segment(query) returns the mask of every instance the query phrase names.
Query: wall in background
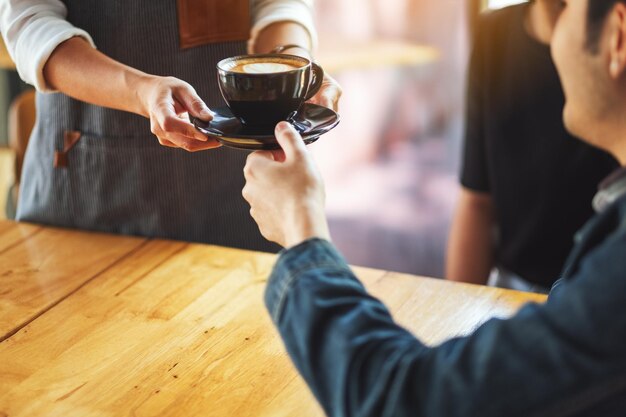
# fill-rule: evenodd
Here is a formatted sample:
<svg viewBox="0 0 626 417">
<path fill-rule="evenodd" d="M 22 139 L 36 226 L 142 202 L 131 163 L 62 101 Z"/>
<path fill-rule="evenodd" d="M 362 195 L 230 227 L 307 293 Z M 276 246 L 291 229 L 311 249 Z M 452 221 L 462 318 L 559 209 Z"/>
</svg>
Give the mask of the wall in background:
<svg viewBox="0 0 626 417">
<path fill-rule="evenodd" d="M 4 70 L 0 70 L 0 147 L 4 147 L 8 146 L 7 118 L 11 98 L 10 96 L 9 79 L 8 72 Z"/>
<path fill-rule="evenodd" d="M 438 277 L 442 276 L 448 230 L 457 192 L 457 177 L 462 129 L 465 75 L 468 46 L 468 17 L 465 1 L 399 0 L 316 0 L 317 18 L 322 48 L 344 42 L 371 43 L 388 40 L 433 47 L 439 51 L 440 57 L 436 62 L 410 66 L 386 65 L 350 68 L 335 74 L 345 90 L 340 111 L 342 119 L 340 127 L 311 147 L 326 179 L 328 213 L 334 241 L 352 264 Z M 346 47 L 346 57 L 352 52 Z"/>
</svg>

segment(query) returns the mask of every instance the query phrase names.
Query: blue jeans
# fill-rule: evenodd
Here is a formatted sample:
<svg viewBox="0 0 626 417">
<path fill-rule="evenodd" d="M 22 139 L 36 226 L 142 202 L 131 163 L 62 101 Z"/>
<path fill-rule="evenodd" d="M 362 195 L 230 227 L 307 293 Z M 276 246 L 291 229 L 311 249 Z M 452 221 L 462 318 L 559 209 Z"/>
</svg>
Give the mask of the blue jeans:
<svg viewBox="0 0 626 417">
<path fill-rule="evenodd" d="M 507 416 L 626 416 L 626 199 L 622 199 L 588 224 L 580 233 L 562 279 L 556 283 L 545 305 L 529 304 L 508 320 L 492 319 L 481 326 L 470 336 L 453 339 L 431 349 L 394 322 L 386 307 L 377 299 L 368 294 L 336 249 L 327 241 L 313 239 L 282 253 L 271 275 L 266 294 L 266 304 L 294 363 L 329 416 L 460 416 L 500 417 Z"/>
</svg>

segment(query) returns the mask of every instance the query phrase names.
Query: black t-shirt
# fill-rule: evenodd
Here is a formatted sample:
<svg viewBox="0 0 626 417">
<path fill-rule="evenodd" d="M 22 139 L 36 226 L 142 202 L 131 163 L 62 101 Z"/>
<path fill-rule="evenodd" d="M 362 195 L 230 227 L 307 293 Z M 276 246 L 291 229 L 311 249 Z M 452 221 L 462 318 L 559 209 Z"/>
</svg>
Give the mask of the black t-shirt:
<svg viewBox="0 0 626 417">
<path fill-rule="evenodd" d="M 562 119 L 564 97 L 556 69 L 552 61 L 549 48 L 530 37 L 524 26 L 524 18 L 528 5 L 523 4 L 506 8 L 482 16 L 477 32 L 470 65 L 464 159 L 461 182 L 465 188 L 490 194 L 494 201 L 498 231 L 496 258 L 497 265 L 535 283 L 550 287 L 557 278 L 572 246 L 574 233 L 593 215 L 591 203 L 599 182 L 619 165 L 611 156 L 567 134 Z"/>
</svg>

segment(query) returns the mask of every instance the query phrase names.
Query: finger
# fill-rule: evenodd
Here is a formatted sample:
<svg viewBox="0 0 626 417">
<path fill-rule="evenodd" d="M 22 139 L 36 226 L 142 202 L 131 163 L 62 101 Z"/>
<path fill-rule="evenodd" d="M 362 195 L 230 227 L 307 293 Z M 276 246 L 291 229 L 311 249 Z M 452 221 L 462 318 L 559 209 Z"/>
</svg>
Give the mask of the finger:
<svg viewBox="0 0 626 417">
<path fill-rule="evenodd" d="M 242 196 L 247 203 L 250 207 L 250 213 L 252 217 L 257 217 L 253 214 L 259 213 L 258 206 L 259 203 L 262 199 L 262 193 L 260 189 L 256 186 L 248 184 L 242 189 Z"/>
<path fill-rule="evenodd" d="M 321 106 L 331 109 L 335 111 L 337 110 L 336 105 L 336 101 L 334 97 L 328 94 L 323 94 L 325 95 L 321 96 L 318 104 Z"/>
<path fill-rule="evenodd" d="M 254 151 L 255 157 L 264 159 L 270 161 L 275 161 L 276 159 L 274 156 L 274 152 L 276 151 L 256 151 L 255 153 Z"/>
<path fill-rule="evenodd" d="M 334 111 L 338 111 L 338 106 L 339 100 L 342 94 L 342 90 L 337 86 L 333 85 L 328 88 L 322 93 L 321 97 L 321 101 L 320 105 L 329 108 L 333 109 Z"/>
<path fill-rule="evenodd" d="M 159 143 L 163 146 L 174 148 L 179 148 L 177 145 L 168 140 L 159 138 Z"/>
<path fill-rule="evenodd" d="M 246 184 L 242 190 L 242 196 L 246 202 L 250 205 L 250 203 L 252 199 L 252 194 L 251 187 L 247 182 Z"/>
<path fill-rule="evenodd" d="M 332 88 L 321 92 L 308 102 L 315 104 L 331 109 L 336 112 L 338 111 L 338 105 L 341 94 L 336 88 Z"/>
<path fill-rule="evenodd" d="M 213 119 L 214 114 L 197 94 L 191 86 L 185 85 L 178 88 L 175 93 L 176 98 L 191 115 L 205 121 L 209 121 Z"/>
<path fill-rule="evenodd" d="M 281 149 L 277 150 L 274 150 L 270 151 L 275 162 L 284 162 L 286 158 L 284 151 Z"/>
<path fill-rule="evenodd" d="M 181 148 L 190 152 L 202 151 L 203 150 L 213 149 L 221 146 L 221 144 L 216 140 L 212 138 L 211 139 L 207 138 L 206 142 L 201 142 L 191 138 L 179 134 L 173 133 L 165 133 L 162 139 L 173 143 L 176 147 Z"/>
<path fill-rule="evenodd" d="M 207 142 L 203 142 L 201 143 L 195 142 L 190 145 L 189 149 L 185 149 L 189 152 L 196 152 L 209 150 L 218 148 L 222 146 L 219 142 L 212 139 Z"/>
<path fill-rule="evenodd" d="M 158 115 L 158 120 L 162 131 L 167 134 L 176 134 L 188 137 L 199 141 L 206 142 L 208 139 L 206 135 L 199 131 L 189 122 L 180 118 L 173 111 L 163 108 L 162 113 Z"/>
<path fill-rule="evenodd" d="M 285 155 L 285 160 L 298 159 L 307 152 L 302 138 L 292 125 L 287 122 L 280 122 L 276 127 L 275 132 L 276 138 Z"/>
<path fill-rule="evenodd" d="M 244 176 L 246 180 L 250 180 L 256 177 L 257 172 L 265 170 L 268 163 L 273 163 L 274 159 L 269 151 L 257 151 L 248 155 L 244 169 Z"/>
<path fill-rule="evenodd" d="M 251 153 L 250 153 L 247 158 L 247 163 L 261 161 L 265 162 L 270 161 L 274 161 L 274 158 L 272 154 L 272 151 L 255 151 Z"/>
</svg>

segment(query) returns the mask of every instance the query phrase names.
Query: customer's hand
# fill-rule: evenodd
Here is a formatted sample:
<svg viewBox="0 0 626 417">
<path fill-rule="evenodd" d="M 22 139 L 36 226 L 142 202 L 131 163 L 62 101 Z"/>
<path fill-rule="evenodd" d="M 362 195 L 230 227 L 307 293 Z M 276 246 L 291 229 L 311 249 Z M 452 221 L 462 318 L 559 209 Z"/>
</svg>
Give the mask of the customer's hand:
<svg viewBox="0 0 626 417">
<path fill-rule="evenodd" d="M 342 95 L 342 89 L 338 82 L 329 75 L 325 74 L 323 83 L 319 91 L 309 102 L 329 108 L 337 112 L 339 108 L 339 101 Z"/>
<path fill-rule="evenodd" d="M 193 152 L 215 148 L 221 146 L 216 140 L 208 138 L 194 127 L 188 120 L 188 113 L 203 120 L 208 121 L 213 118 L 213 114 L 191 86 L 187 83 L 174 77 L 164 77 L 150 76 L 143 80 L 137 89 L 137 93 L 144 109 L 144 115 L 150 119 L 152 133 L 156 135 L 161 144 L 168 147 L 180 148 Z"/>
<path fill-rule="evenodd" d="M 259 226 L 260 231 L 265 238 L 286 247 L 294 246 L 310 238 L 317 237 L 329 240 L 330 236 L 324 211 L 325 197 L 324 185 L 320 174 L 305 146 L 301 137 L 289 123 L 282 122 L 276 126 L 276 137 L 283 150 L 277 151 L 260 151 L 250 154 L 244 169 L 244 174 L 247 182 L 242 193 L 251 207 L 250 213 Z"/>
</svg>

